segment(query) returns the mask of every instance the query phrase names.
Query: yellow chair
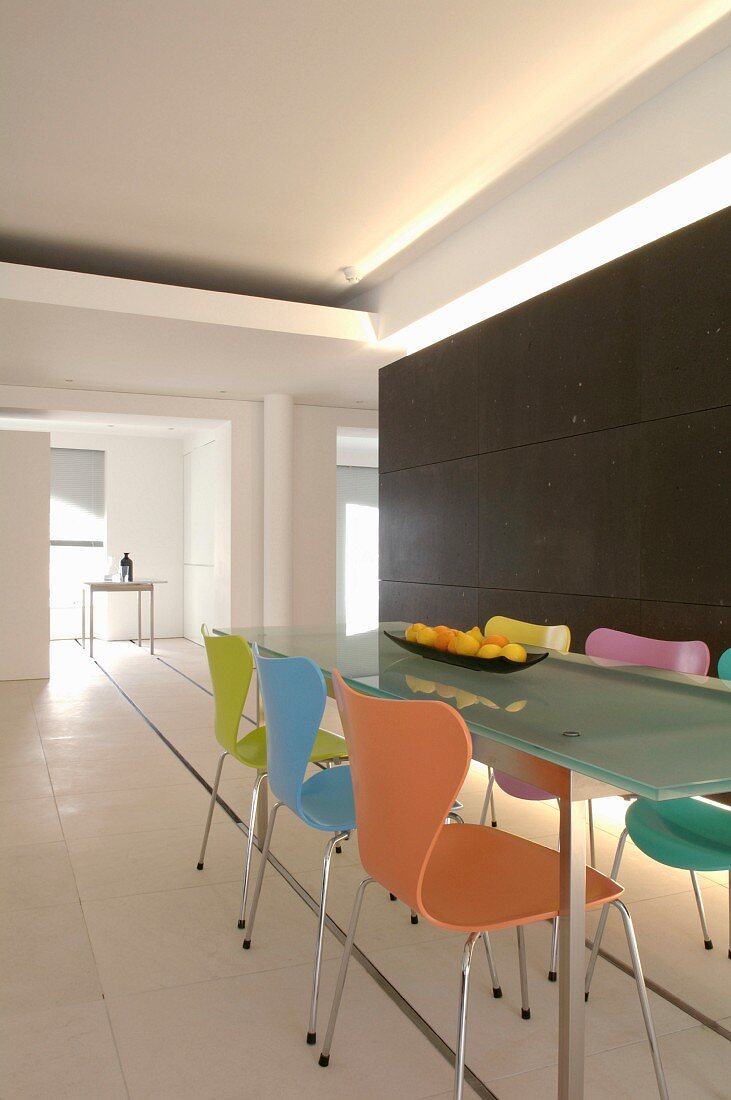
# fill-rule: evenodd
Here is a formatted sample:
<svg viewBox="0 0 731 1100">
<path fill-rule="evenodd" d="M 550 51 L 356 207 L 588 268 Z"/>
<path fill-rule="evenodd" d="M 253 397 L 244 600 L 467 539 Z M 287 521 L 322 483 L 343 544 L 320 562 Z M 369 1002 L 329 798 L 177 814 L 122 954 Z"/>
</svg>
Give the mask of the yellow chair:
<svg viewBox="0 0 731 1100">
<path fill-rule="evenodd" d="M 535 624 L 501 616 L 493 616 L 487 621 L 484 631 L 485 636 L 492 634 L 501 634 L 509 638 L 513 642 L 552 649 L 562 653 L 567 653 L 570 648 L 571 636 L 569 627 L 565 625 L 551 625 Z"/>
</svg>

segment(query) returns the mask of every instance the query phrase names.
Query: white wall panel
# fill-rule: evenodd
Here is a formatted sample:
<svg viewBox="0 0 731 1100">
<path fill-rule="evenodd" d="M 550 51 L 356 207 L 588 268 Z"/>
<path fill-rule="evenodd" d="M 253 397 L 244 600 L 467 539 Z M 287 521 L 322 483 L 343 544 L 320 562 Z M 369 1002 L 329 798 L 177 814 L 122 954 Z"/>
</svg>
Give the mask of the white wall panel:
<svg viewBox="0 0 731 1100">
<path fill-rule="evenodd" d="M 0 607 L 2 611 L 2 628 L 0 632 L 0 680 L 15 680 L 47 677 L 49 673 L 49 536 L 50 496 L 50 434 L 1 431 L 0 436 Z"/>
</svg>

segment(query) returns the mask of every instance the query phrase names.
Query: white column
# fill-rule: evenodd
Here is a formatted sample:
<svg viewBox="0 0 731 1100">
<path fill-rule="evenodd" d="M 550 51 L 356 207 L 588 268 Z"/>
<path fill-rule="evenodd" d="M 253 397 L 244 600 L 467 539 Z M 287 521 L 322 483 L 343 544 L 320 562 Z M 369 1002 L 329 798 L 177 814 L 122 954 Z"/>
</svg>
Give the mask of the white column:
<svg viewBox="0 0 731 1100">
<path fill-rule="evenodd" d="M 271 394 L 264 397 L 263 539 L 263 621 L 265 626 L 288 626 L 292 618 L 292 540 L 294 403 L 291 395 Z"/>
</svg>

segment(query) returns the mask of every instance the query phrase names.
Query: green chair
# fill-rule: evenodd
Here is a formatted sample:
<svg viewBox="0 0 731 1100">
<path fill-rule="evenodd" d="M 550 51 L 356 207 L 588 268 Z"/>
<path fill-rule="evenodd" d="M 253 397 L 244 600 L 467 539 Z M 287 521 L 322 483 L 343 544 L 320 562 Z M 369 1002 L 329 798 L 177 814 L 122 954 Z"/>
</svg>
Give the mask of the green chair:
<svg viewBox="0 0 731 1100">
<path fill-rule="evenodd" d="M 201 628 L 210 670 L 215 707 L 215 735 L 223 750 L 217 765 L 197 869 L 202 870 L 223 764 L 229 754 L 240 763 L 255 770 L 257 775 L 252 794 L 242 891 L 242 898 L 238 926 L 244 929 L 252 846 L 260 787 L 267 774 L 266 726 L 260 726 L 241 736 L 239 727 L 252 678 L 254 666 L 252 652 L 245 639 L 237 635 L 213 636 L 205 624 Z M 326 763 L 348 757 L 344 738 L 320 729 L 316 737 L 310 759 L 314 763 Z"/>
<path fill-rule="evenodd" d="M 725 871 L 729 873 L 729 946 L 728 955 L 731 960 L 731 811 L 695 798 L 674 799 L 667 802 L 654 802 L 640 798 L 629 807 L 625 820 L 625 828 L 620 837 L 611 874 L 616 879 L 628 835 L 641 851 L 662 865 L 690 870 L 704 929 L 704 940 L 707 950 L 714 946 L 707 931 L 695 872 L 712 871 Z M 585 994 L 587 999 L 609 909 L 605 906 L 601 914 L 586 975 Z M 731 681 L 731 648 L 720 657 L 718 668 L 719 678 Z"/>
</svg>

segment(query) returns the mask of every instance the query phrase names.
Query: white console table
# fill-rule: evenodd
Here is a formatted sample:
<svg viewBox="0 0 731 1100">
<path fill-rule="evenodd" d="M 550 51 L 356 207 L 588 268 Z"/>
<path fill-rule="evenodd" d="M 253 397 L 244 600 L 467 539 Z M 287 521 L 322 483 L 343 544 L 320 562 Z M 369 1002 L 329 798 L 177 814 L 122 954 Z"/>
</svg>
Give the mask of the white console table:
<svg viewBox="0 0 731 1100">
<path fill-rule="evenodd" d="M 136 592 L 138 605 L 138 646 L 142 645 L 142 592 L 149 592 L 150 653 L 154 655 L 154 585 L 167 582 L 151 580 L 129 581 L 98 581 L 84 582 L 82 589 L 82 645 L 86 649 L 86 593 L 88 588 L 89 596 L 89 655 L 93 658 L 94 624 L 94 616 L 93 599 L 96 592 Z"/>
</svg>

